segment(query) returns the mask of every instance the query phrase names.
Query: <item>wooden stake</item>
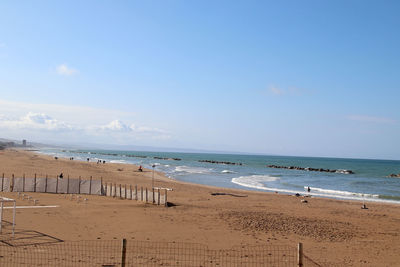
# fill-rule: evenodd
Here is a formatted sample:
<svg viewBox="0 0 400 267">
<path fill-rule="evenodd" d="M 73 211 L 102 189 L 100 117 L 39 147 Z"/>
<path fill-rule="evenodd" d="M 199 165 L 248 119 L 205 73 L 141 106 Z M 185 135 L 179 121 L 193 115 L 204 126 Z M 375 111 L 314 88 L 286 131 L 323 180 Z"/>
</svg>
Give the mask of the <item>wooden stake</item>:
<svg viewBox="0 0 400 267">
<path fill-rule="evenodd" d="M 165 204 L 164 202 L 165 207 L 168 207 L 167 200 L 167 189 L 165 189 L 165 194 L 164 198 Z"/>
<path fill-rule="evenodd" d="M 58 193 L 58 180 L 59 180 L 57 176 L 56 177 L 56 193 Z"/>
<path fill-rule="evenodd" d="M 138 200 L 137 189 L 137 185 L 135 185 L 135 200 Z"/>
<path fill-rule="evenodd" d="M 23 174 L 23 181 L 22 192 L 25 192 L 25 174 Z"/>
<path fill-rule="evenodd" d="M 91 193 L 91 188 L 92 180 L 92 176 L 90 176 L 89 190 L 89 196 Z"/>
<path fill-rule="evenodd" d="M 68 174 L 67 183 L 67 195 L 69 192 L 69 187 L 70 179 Z"/>
<path fill-rule="evenodd" d="M 121 267 L 125 267 L 126 263 L 126 246 L 127 240 L 125 239 L 123 239 L 122 242 L 121 260 Z"/>
<path fill-rule="evenodd" d="M 299 267 L 303 267 L 303 245 L 302 243 L 298 243 L 298 247 L 297 260 L 297 266 Z"/>
<path fill-rule="evenodd" d="M 36 184 L 37 176 L 35 172 L 34 179 L 34 192 L 36 192 Z"/>
</svg>

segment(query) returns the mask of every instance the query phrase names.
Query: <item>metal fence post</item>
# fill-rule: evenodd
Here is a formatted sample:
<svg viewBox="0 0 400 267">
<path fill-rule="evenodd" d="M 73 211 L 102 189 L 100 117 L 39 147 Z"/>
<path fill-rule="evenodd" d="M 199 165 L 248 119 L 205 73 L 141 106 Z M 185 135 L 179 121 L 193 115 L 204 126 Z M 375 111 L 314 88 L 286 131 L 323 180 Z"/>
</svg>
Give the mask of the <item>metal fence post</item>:
<svg viewBox="0 0 400 267">
<path fill-rule="evenodd" d="M 297 264 L 298 267 L 303 267 L 303 245 L 302 243 L 298 243 Z"/>
<path fill-rule="evenodd" d="M 127 241 L 124 237 L 124 239 L 122 239 L 122 246 L 121 261 L 121 267 L 125 267 L 126 257 L 126 245 Z"/>
</svg>

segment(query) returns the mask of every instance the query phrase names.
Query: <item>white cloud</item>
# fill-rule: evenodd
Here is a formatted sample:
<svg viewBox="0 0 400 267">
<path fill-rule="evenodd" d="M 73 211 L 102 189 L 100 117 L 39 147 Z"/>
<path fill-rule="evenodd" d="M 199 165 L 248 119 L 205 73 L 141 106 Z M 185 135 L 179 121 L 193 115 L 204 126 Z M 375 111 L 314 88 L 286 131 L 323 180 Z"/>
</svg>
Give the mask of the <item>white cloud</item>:
<svg viewBox="0 0 400 267">
<path fill-rule="evenodd" d="M 72 130 L 73 128 L 69 125 L 63 122 L 60 122 L 43 113 L 36 113 L 30 112 L 23 117 L 15 119 L 8 118 L 4 116 L 0 116 L 0 128 L 15 129 L 35 129 L 39 130 L 58 131 Z"/>
<path fill-rule="evenodd" d="M 269 89 L 270 92 L 275 95 L 280 95 L 284 94 L 284 91 L 281 89 L 275 86 L 270 86 Z"/>
<path fill-rule="evenodd" d="M 350 115 L 346 117 L 349 120 L 356 121 L 373 123 L 392 124 L 397 123 L 397 121 L 389 118 L 383 117 L 372 116 L 360 115 Z"/>
<path fill-rule="evenodd" d="M 168 134 L 168 132 L 164 130 L 156 128 L 154 128 L 146 126 L 137 126 L 134 124 L 128 125 L 123 122 L 119 120 L 114 120 L 108 124 L 99 126 L 88 127 L 95 130 L 99 130 L 112 132 L 125 133 L 147 134 Z"/>
<path fill-rule="evenodd" d="M 170 132 L 146 124 L 142 124 L 136 113 L 116 110 L 104 109 L 81 106 L 74 106 L 51 104 L 37 104 L 18 102 L 5 101 L 0 99 L 0 137 L 31 139 L 40 140 L 40 142 L 52 141 L 53 143 L 68 142 L 74 143 L 91 142 L 114 144 L 125 144 L 152 145 L 153 141 L 171 139 Z M 134 118 L 138 123 L 133 123 Z"/>
<path fill-rule="evenodd" d="M 66 76 L 71 76 L 78 73 L 78 71 L 76 69 L 69 67 L 65 64 L 62 64 L 56 67 L 56 69 L 58 74 Z"/>
<path fill-rule="evenodd" d="M 124 123 L 119 120 L 115 120 L 109 123 L 110 124 L 104 125 L 99 127 L 100 129 L 105 130 L 121 132 L 128 132 L 132 130 L 131 128 Z"/>
</svg>

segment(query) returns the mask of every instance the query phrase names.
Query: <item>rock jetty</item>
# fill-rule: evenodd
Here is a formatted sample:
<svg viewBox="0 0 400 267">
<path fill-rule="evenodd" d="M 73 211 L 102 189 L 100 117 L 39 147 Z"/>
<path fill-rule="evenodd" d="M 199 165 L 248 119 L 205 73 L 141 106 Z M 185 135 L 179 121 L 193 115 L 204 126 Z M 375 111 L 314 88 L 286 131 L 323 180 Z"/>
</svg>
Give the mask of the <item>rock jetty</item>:
<svg viewBox="0 0 400 267">
<path fill-rule="evenodd" d="M 155 159 L 166 160 L 172 160 L 179 161 L 182 159 L 178 158 L 167 158 L 155 156 L 156 157 L 152 157 Z"/>
<path fill-rule="evenodd" d="M 400 178 L 400 173 L 398 174 L 392 174 L 388 175 L 388 177 L 395 178 Z"/>
<path fill-rule="evenodd" d="M 202 162 L 216 164 L 234 165 L 242 165 L 242 163 L 229 162 L 223 161 L 206 160 L 198 160 L 198 162 Z"/>
<path fill-rule="evenodd" d="M 295 166 L 287 166 L 271 165 L 267 165 L 267 167 L 272 168 L 288 169 L 293 170 L 311 171 L 322 172 L 336 173 L 349 174 L 354 174 L 354 172 L 350 170 L 344 170 L 338 169 L 340 170 L 334 170 L 319 168 L 314 168 L 306 167 L 306 168 Z"/>
</svg>

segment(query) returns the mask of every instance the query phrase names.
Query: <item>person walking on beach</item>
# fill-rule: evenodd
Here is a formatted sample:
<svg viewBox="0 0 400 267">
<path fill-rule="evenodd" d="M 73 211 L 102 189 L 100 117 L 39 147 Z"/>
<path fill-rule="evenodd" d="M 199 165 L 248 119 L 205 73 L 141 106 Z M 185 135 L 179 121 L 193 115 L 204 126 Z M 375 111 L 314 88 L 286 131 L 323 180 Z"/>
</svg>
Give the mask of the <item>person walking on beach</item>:
<svg viewBox="0 0 400 267">
<path fill-rule="evenodd" d="M 140 164 L 138 171 L 142 172 L 143 170 L 141 165 Z"/>
<path fill-rule="evenodd" d="M 311 190 L 309 186 L 308 185 L 307 191 L 310 192 Z"/>
</svg>

